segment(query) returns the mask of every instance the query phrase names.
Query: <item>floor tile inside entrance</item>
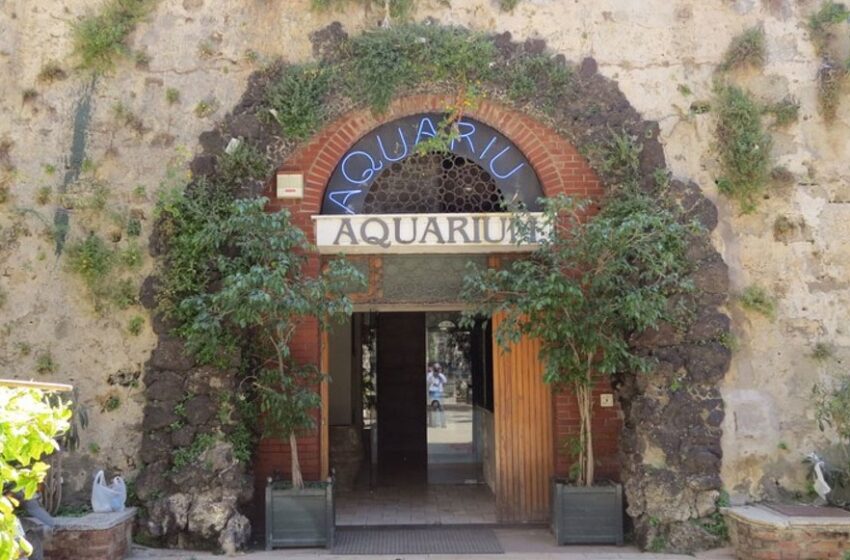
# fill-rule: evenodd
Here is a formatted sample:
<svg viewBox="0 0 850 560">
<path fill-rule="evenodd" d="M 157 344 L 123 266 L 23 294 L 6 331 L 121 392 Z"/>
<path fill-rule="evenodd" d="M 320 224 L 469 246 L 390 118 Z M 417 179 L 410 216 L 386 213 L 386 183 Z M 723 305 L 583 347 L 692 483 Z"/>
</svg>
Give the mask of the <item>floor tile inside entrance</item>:
<svg viewBox="0 0 850 560">
<path fill-rule="evenodd" d="M 336 498 L 336 525 L 357 526 L 459 524 L 496 524 L 495 497 L 486 484 L 470 485 L 432 485 L 415 487 L 399 486 L 378 487 L 371 490 L 357 490 L 339 494 Z"/>
</svg>

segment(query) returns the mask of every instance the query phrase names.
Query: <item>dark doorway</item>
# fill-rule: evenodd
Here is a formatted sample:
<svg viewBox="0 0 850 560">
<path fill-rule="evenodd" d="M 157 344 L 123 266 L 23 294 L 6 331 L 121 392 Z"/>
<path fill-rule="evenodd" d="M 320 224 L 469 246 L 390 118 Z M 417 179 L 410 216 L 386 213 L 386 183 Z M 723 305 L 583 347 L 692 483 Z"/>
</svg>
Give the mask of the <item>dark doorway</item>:
<svg viewBox="0 0 850 560">
<path fill-rule="evenodd" d="M 424 403 L 424 372 L 426 360 L 426 330 L 425 313 L 417 312 L 406 313 L 379 313 L 377 319 L 377 406 L 378 428 L 378 470 L 381 483 L 391 483 L 395 481 L 425 481 L 427 470 L 426 410 Z"/>
</svg>

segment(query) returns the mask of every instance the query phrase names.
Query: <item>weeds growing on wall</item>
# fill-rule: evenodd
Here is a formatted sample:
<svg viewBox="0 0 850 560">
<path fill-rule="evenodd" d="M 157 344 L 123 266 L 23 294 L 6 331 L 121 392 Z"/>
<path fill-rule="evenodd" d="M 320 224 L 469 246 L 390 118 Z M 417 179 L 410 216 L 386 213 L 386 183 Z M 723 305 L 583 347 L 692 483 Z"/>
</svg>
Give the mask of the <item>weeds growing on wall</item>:
<svg viewBox="0 0 850 560">
<path fill-rule="evenodd" d="M 391 100 L 406 88 L 411 88 L 423 82 L 441 82 L 450 80 L 454 83 L 471 84 L 489 77 L 495 57 L 495 48 L 492 42 L 484 36 L 459 28 L 419 24 L 412 24 L 368 32 L 349 40 L 346 49 L 347 55 L 341 66 L 341 81 L 349 86 L 350 95 L 355 102 L 366 104 L 378 112 L 385 110 Z"/>
<path fill-rule="evenodd" d="M 149 13 L 156 0 L 109 0 L 99 11 L 88 15 L 74 25 L 74 53 L 79 59 L 82 68 L 99 73 L 112 69 L 117 58 L 129 54 L 127 38 L 141 20 Z"/>
<path fill-rule="evenodd" d="M 800 104 L 798 100 L 792 97 L 788 97 L 778 102 L 770 104 L 764 107 L 764 112 L 773 115 L 774 119 L 774 125 L 778 127 L 785 127 L 797 121 L 799 117 Z"/>
<path fill-rule="evenodd" d="M 270 85 L 266 92 L 264 116 L 276 122 L 287 137 L 298 139 L 304 139 L 321 125 L 325 115 L 325 101 L 330 89 L 332 72 L 327 68 L 314 63 L 305 65 L 285 67 L 278 78 Z"/>
<path fill-rule="evenodd" d="M 508 97 L 516 103 L 526 103 L 543 93 L 547 110 L 554 106 L 560 98 L 567 94 L 572 77 L 572 71 L 562 61 L 547 55 L 535 54 L 520 56 L 509 63 L 504 73 Z"/>
<path fill-rule="evenodd" d="M 820 9 L 809 18 L 808 25 L 810 37 L 817 53 L 822 56 L 828 55 L 827 54 L 833 26 L 841 23 L 847 20 L 850 16 L 850 12 L 843 3 L 836 3 L 829 0 L 822 3 Z"/>
<path fill-rule="evenodd" d="M 67 265 L 70 271 L 80 276 L 86 286 L 98 312 L 105 312 L 112 308 L 125 309 L 137 302 L 137 287 L 130 278 L 121 275 L 126 272 L 138 268 L 142 261 L 142 254 L 138 246 L 134 245 L 121 249 L 111 247 L 98 235 L 91 233 L 83 240 L 74 242 L 69 245 L 66 253 Z"/>
<path fill-rule="evenodd" d="M 746 309 L 754 311 L 761 314 L 770 319 L 774 319 L 776 312 L 776 301 L 763 287 L 756 285 L 751 285 L 744 289 L 739 298 L 740 304 Z"/>
<path fill-rule="evenodd" d="M 745 90 L 733 85 L 718 86 L 715 110 L 717 114 L 716 145 L 720 159 L 721 175 L 717 180 L 718 189 L 724 194 L 736 200 L 744 214 L 754 211 L 758 199 L 762 194 L 770 177 L 772 139 L 765 130 L 762 121 L 762 107 Z"/>
<path fill-rule="evenodd" d="M 828 0 L 822 4 L 820 9 L 809 18 L 808 24 L 809 34 L 816 51 L 822 60 L 817 76 L 819 106 L 823 117 L 828 122 L 834 120 L 840 100 L 840 95 L 848 74 L 848 60 L 838 60 L 840 54 L 833 44 L 834 40 L 833 33 L 835 27 L 850 18 L 850 12 L 845 5 Z"/>
<path fill-rule="evenodd" d="M 766 60 L 765 33 L 761 27 L 755 27 L 745 31 L 733 39 L 724 55 L 720 70 L 728 70 L 751 67 L 754 68 L 759 68 L 763 66 Z"/>
<path fill-rule="evenodd" d="M 388 16 L 391 18 L 402 20 L 411 16 L 416 6 L 416 0 L 311 0 L 311 9 L 318 11 L 322 11 L 341 10 L 347 7 L 359 5 L 369 8 L 388 10 Z"/>
</svg>

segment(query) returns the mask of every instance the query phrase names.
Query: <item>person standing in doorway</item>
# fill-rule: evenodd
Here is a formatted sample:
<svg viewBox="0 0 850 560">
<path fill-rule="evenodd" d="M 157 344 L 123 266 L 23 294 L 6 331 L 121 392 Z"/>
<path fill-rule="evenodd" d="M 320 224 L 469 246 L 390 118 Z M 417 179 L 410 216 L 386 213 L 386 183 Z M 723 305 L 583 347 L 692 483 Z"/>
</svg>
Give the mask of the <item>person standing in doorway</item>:
<svg viewBox="0 0 850 560">
<path fill-rule="evenodd" d="M 443 392 L 447 379 L 442 372 L 439 364 L 436 364 L 432 367 L 429 366 L 426 378 L 428 388 L 430 412 L 429 422 L 429 426 L 434 427 L 446 427 L 446 422 L 442 404 Z"/>
<path fill-rule="evenodd" d="M 433 368 L 429 366 L 426 379 L 428 387 L 430 402 L 436 401 L 441 404 L 442 404 L 443 393 L 444 387 L 447 382 L 446 376 L 442 373 L 440 364 L 436 364 Z"/>
</svg>

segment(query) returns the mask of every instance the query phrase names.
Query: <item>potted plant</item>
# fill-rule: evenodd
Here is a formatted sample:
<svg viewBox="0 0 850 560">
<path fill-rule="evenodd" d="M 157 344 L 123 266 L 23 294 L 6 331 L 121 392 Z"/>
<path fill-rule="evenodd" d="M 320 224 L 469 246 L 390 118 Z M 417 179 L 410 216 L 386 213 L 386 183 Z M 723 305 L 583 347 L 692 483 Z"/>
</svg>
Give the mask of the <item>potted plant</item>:
<svg viewBox="0 0 850 560">
<path fill-rule="evenodd" d="M 225 360 L 240 348 L 249 347 L 258 354 L 253 358 L 260 366 L 247 379 L 252 387 L 264 435 L 289 441 L 291 455 L 290 482 L 269 479 L 266 494 L 266 526 L 267 547 L 288 546 L 330 546 L 333 536 L 333 514 L 332 481 L 304 481 L 299 461 L 297 439 L 298 433 L 315 428 L 314 413 L 321 404 L 317 389 L 324 377 L 313 364 L 300 364 L 293 357 L 289 343 L 297 329 L 305 320 L 316 319 L 322 328 L 329 319 L 344 317 L 352 312 L 352 304 L 345 291 L 364 281 L 362 275 L 348 262 L 337 258 L 315 274 L 307 273 L 307 256 L 311 248 L 303 231 L 293 224 L 288 210 L 272 213 L 265 211 L 267 199 L 233 201 L 233 207 L 222 220 L 209 226 L 221 249 L 217 267 L 221 274 L 216 291 L 191 297 L 180 303 L 182 315 L 194 318 L 181 330 L 190 349 L 204 361 Z"/>
<path fill-rule="evenodd" d="M 554 480 L 552 525 L 559 543 L 623 543 L 622 490 L 619 484 L 596 484 L 592 423 L 594 402 L 593 391 L 606 377 L 618 372 L 645 371 L 651 364 L 632 350 L 629 338 L 671 317 L 670 295 L 688 289 L 685 245 L 691 226 L 681 223 L 676 212 L 634 188 L 623 188 L 605 203 L 597 215 L 591 216 L 586 205 L 562 196 L 546 199 L 539 227 L 529 216 L 520 213 L 513 221 L 519 244 L 536 240 L 540 243 L 530 257 L 512 262 L 501 270 L 472 268 L 465 280 L 463 297 L 475 307 L 473 313 L 503 313 L 505 317 L 494 334 L 503 347 L 525 335 L 540 339 L 545 380 L 560 389 L 571 390 L 577 400 L 580 419 L 578 435 L 569 450 L 574 463 L 569 479 Z"/>
</svg>

